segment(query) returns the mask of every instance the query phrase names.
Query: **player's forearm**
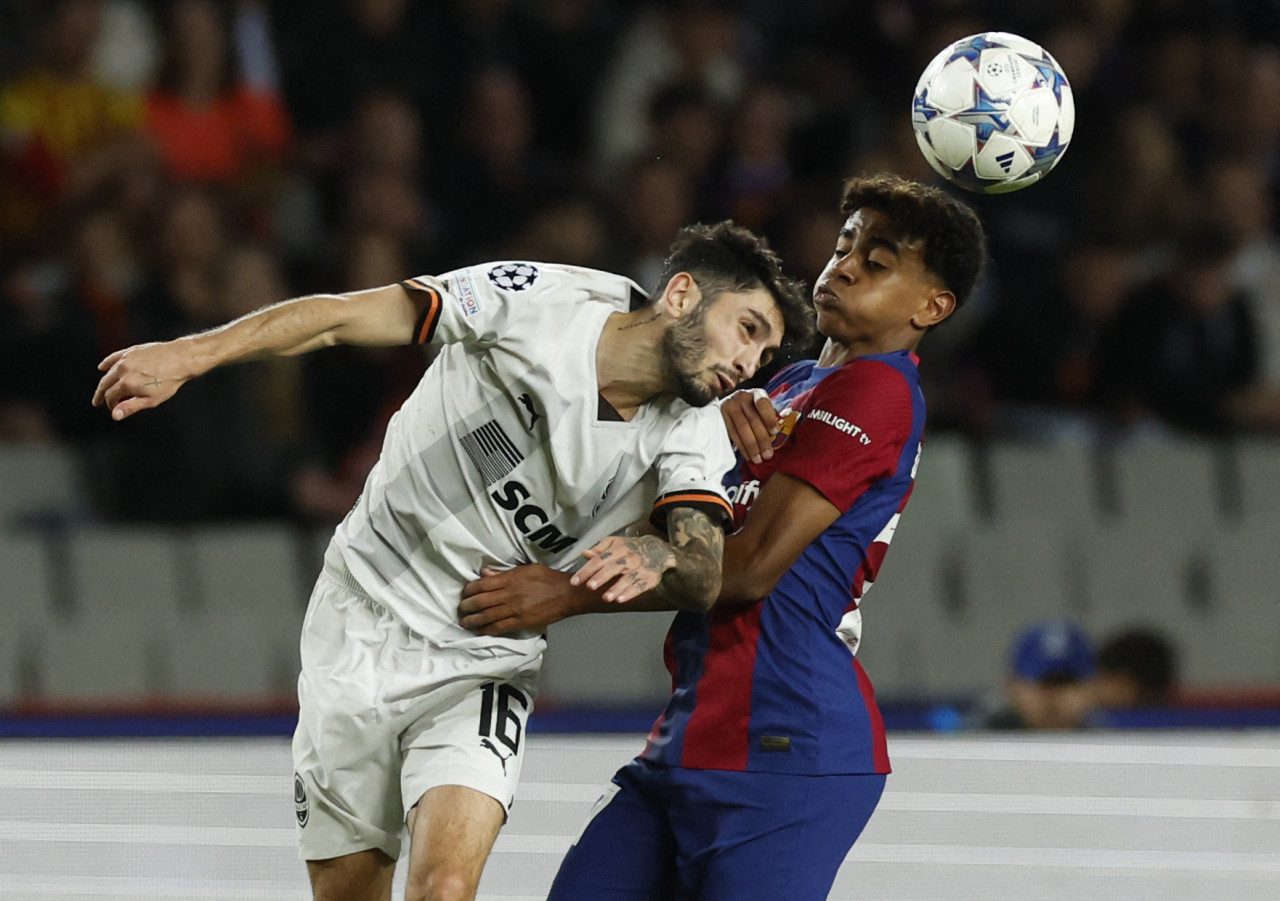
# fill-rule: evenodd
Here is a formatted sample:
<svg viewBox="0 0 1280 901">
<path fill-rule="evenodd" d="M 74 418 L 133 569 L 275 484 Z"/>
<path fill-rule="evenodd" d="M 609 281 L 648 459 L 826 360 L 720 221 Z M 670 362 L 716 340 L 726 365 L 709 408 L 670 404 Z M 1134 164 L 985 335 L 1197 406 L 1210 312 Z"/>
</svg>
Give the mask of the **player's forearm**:
<svg viewBox="0 0 1280 901">
<path fill-rule="evenodd" d="M 664 572 L 658 585 L 648 593 L 653 595 L 652 602 L 668 604 L 677 609 L 705 612 L 716 602 L 721 587 L 723 550 L 725 538 L 722 529 L 706 515 L 692 509 L 679 508 L 670 512 L 668 524 L 669 543 L 655 538 L 650 540 L 660 543 L 674 559 L 674 564 Z M 669 609 L 662 606 L 657 606 L 652 609 Z"/>
<path fill-rule="evenodd" d="M 717 604 L 724 605 L 734 605 L 755 603 L 768 595 L 773 589 L 782 573 L 774 573 L 759 548 L 749 545 L 740 533 L 726 537 L 723 558 L 722 577 Z"/>
<path fill-rule="evenodd" d="M 338 344 L 387 345 L 408 343 L 412 335 L 413 317 L 412 305 L 399 285 L 342 295 L 314 295 L 292 299 L 256 311 L 218 328 L 182 339 L 189 343 L 189 359 L 196 375 L 226 364 L 271 356 L 291 356 Z"/>
</svg>

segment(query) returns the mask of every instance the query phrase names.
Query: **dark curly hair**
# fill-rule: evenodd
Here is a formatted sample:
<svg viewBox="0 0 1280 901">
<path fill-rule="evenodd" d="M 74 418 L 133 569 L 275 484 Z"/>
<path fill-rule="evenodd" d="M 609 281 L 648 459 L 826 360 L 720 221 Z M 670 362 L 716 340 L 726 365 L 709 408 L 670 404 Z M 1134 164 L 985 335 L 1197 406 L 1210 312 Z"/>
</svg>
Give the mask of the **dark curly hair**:
<svg viewBox="0 0 1280 901">
<path fill-rule="evenodd" d="M 650 299 L 656 301 L 674 274 L 688 271 L 706 298 L 713 299 L 726 291 L 741 292 L 763 287 L 779 306 L 785 328 L 785 342 L 794 347 L 805 347 L 814 339 L 815 317 L 803 283 L 788 277 L 782 271 L 780 261 L 765 239 L 727 220 L 714 225 L 698 224 L 684 227 L 678 232 L 665 261 L 659 284 Z"/>
<path fill-rule="evenodd" d="M 937 276 L 956 297 L 956 309 L 960 308 L 971 294 L 981 274 L 987 253 L 985 233 L 981 221 L 971 208 L 937 188 L 890 174 L 852 177 L 845 183 L 841 211 L 847 217 L 860 208 L 871 208 L 888 216 L 902 240 L 922 240 L 924 244 L 924 262 L 927 270 Z"/>
</svg>

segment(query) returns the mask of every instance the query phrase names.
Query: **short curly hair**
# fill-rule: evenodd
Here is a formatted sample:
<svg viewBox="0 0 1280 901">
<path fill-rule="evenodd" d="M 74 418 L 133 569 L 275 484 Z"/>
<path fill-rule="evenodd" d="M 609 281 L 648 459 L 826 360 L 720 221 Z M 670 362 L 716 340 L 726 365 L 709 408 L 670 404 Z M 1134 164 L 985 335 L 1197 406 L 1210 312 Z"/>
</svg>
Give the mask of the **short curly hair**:
<svg viewBox="0 0 1280 901">
<path fill-rule="evenodd" d="M 882 212 L 891 220 L 902 240 L 923 240 L 925 268 L 938 277 L 955 296 L 958 310 L 972 293 L 982 272 L 987 253 L 986 237 L 981 221 L 971 208 L 937 188 L 890 174 L 852 177 L 845 182 L 841 210 L 846 217 L 859 209 L 868 208 Z"/>
<path fill-rule="evenodd" d="M 786 345 L 805 348 L 814 338 L 815 316 L 804 284 L 783 274 L 779 259 L 764 238 L 727 220 L 714 225 L 697 224 L 684 227 L 678 232 L 665 260 L 659 284 L 649 300 L 657 301 L 672 277 L 679 272 L 689 272 L 705 297 L 712 299 L 727 291 L 742 292 L 764 287 L 778 305 L 784 322 Z"/>
</svg>

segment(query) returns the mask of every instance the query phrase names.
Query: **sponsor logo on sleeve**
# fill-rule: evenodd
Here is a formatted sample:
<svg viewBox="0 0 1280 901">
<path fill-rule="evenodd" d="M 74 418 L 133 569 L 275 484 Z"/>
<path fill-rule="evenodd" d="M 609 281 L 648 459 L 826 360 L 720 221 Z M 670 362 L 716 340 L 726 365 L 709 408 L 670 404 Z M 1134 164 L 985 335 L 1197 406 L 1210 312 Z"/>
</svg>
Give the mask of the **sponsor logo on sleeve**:
<svg viewBox="0 0 1280 901">
<path fill-rule="evenodd" d="M 815 409 L 808 412 L 809 418 L 828 425 L 856 439 L 864 446 L 872 443 L 871 438 L 857 425 L 826 410 Z"/>
<path fill-rule="evenodd" d="M 468 273 L 464 272 L 457 277 L 457 290 L 455 295 L 464 317 L 471 317 L 483 311 L 483 304 L 475 290 L 474 285 Z"/>
<path fill-rule="evenodd" d="M 750 507 L 759 494 L 761 486 L 760 480 L 754 479 L 743 482 L 736 486 L 726 487 L 726 494 L 731 503 L 737 506 Z"/>
<path fill-rule="evenodd" d="M 504 263 L 495 266 L 488 270 L 487 276 L 491 283 L 503 290 L 516 292 L 523 291 L 533 286 L 539 275 L 538 269 L 534 265 L 527 263 Z"/>
</svg>

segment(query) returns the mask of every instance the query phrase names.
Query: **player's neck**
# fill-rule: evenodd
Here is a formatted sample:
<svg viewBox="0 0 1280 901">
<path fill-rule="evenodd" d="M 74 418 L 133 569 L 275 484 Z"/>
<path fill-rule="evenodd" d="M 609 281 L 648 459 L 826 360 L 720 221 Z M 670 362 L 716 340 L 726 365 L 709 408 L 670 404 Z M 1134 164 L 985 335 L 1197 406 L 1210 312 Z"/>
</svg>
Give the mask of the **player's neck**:
<svg viewBox="0 0 1280 901">
<path fill-rule="evenodd" d="M 817 364 L 823 368 L 831 368 L 841 366 L 853 359 L 874 354 L 890 353 L 905 350 L 914 351 L 918 345 L 920 336 L 916 333 L 905 337 L 900 336 L 896 339 L 864 340 L 855 340 L 844 343 L 828 337 L 818 357 Z"/>
<path fill-rule="evenodd" d="M 661 343 L 668 319 L 651 306 L 629 313 L 616 313 L 610 316 L 602 332 L 596 353 L 597 386 L 600 394 L 626 419 L 630 419 L 641 406 L 665 390 L 666 384 L 661 368 Z"/>
</svg>

